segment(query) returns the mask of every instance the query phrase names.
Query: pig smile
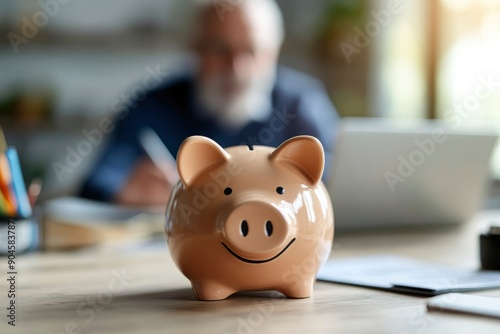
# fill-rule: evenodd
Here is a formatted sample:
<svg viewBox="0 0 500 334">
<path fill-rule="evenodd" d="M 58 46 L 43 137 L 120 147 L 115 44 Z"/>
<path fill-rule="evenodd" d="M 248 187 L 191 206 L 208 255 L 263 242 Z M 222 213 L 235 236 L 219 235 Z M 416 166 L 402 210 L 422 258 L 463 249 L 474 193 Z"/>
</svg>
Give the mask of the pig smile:
<svg viewBox="0 0 500 334">
<path fill-rule="evenodd" d="M 221 243 L 229 253 L 238 259 L 244 262 L 255 264 L 257 264 L 269 262 L 277 258 L 285 252 L 292 244 L 296 239 L 297 238 L 293 238 L 279 253 L 272 257 L 268 259 L 262 260 L 253 260 L 247 259 L 239 255 L 232 250 L 223 242 L 221 242 Z"/>
</svg>

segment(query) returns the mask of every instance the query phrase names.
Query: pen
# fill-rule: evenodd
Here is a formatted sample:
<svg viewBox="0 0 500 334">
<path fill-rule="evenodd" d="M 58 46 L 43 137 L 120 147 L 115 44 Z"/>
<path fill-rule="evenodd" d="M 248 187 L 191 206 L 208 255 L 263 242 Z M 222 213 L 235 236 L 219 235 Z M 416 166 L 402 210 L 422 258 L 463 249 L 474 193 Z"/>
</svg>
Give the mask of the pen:
<svg viewBox="0 0 500 334">
<path fill-rule="evenodd" d="M 139 134 L 139 140 L 141 145 L 143 149 L 153 162 L 164 174 L 166 178 L 171 185 L 175 185 L 179 179 L 177 173 L 173 173 L 172 170 L 176 170 L 175 168 L 169 169 L 170 168 L 165 168 L 165 164 L 169 164 L 175 167 L 176 163 L 175 159 L 156 132 L 150 128 L 144 128 Z"/>
<path fill-rule="evenodd" d="M 37 177 L 31 181 L 31 182 L 28 188 L 28 195 L 31 207 L 33 208 L 41 192 L 42 186 L 42 179 Z"/>
</svg>

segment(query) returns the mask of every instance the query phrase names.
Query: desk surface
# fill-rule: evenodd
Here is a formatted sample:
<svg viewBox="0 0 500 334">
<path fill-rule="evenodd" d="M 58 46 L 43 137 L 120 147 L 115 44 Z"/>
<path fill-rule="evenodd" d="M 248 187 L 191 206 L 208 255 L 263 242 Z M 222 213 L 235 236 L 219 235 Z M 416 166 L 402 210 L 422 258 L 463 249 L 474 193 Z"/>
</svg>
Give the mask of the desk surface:
<svg viewBox="0 0 500 334">
<path fill-rule="evenodd" d="M 15 328 L 8 326 L 3 310 L 0 325 L 0 333 L 171 333 L 339 333 L 463 333 L 473 331 L 477 333 L 500 333 L 500 321 L 483 317 L 431 312 L 427 312 L 425 306 L 426 298 L 322 282 L 316 282 L 313 298 L 299 300 L 287 299 L 274 292 L 239 293 L 224 301 L 204 302 L 195 300 L 187 280 L 180 273 L 172 262 L 164 244 L 158 242 L 155 246 L 90 249 L 71 253 L 49 253 L 18 256 L 18 269 L 17 324 Z M 336 258 L 382 253 L 396 254 L 444 264 L 473 268 L 478 266 L 478 233 L 484 231 L 487 223 L 494 219 L 500 220 L 500 211 L 482 213 L 471 222 L 462 226 L 392 231 L 377 231 L 358 233 L 337 233 L 332 254 Z M 6 304 L 5 279 L 1 278 L 2 310 Z M 500 290 L 474 292 L 483 295 L 500 296 Z M 7 267 L 6 258 L 0 258 L 3 267 Z"/>
</svg>

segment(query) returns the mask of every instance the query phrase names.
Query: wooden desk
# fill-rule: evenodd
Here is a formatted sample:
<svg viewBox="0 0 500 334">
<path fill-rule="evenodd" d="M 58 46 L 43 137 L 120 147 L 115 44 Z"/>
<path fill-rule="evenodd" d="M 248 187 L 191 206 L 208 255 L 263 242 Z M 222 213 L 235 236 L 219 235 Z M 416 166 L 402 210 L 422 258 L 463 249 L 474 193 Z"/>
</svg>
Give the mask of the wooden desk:
<svg viewBox="0 0 500 334">
<path fill-rule="evenodd" d="M 15 328 L 7 325 L 4 311 L 1 318 L 0 333 L 190 333 L 405 333 L 500 333 L 500 321 L 474 316 L 427 312 L 425 306 L 426 298 L 321 282 L 316 283 L 313 298 L 299 300 L 285 299 L 273 292 L 239 293 L 224 301 L 204 302 L 195 300 L 188 282 L 175 267 L 163 242 L 148 248 L 92 249 L 71 253 L 30 254 L 18 257 L 18 292 L 17 324 Z M 484 230 L 487 222 L 500 216 L 500 211 L 482 213 L 471 223 L 457 227 L 418 229 L 399 231 L 377 231 L 353 234 L 338 232 L 331 255 L 337 258 L 379 253 L 392 253 L 445 264 L 451 264 L 470 268 L 478 266 L 478 233 Z M 1 277 L 2 299 L 1 309 L 5 310 L 5 279 Z M 500 290 L 480 291 L 475 294 L 500 296 Z M 6 266 L 6 258 L 0 258 L 3 273 Z"/>
</svg>

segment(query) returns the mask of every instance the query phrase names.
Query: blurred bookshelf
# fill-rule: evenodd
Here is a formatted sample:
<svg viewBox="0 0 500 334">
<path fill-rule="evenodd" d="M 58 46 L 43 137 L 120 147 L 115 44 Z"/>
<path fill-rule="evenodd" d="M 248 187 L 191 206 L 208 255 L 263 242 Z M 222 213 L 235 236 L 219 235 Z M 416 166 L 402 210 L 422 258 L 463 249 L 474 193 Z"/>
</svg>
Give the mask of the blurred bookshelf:
<svg viewBox="0 0 500 334">
<path fill-rule="evenodd" d="M 16 55 L 7 38 L 0 39 L 0 122 L 10 142 L 17 145 L 24 158 L 23 165 L 34 171 L 26 175 L 44 174 L 53 175 L 49 164 L 65 154 L 65 146 L 77 143 L 82 137 L 82 130 L 95 127 L 101 119 L 109 114 L 112 101 L 129 90 L 143 78 L 147 66 L 159 66 L 173 74 L 188 57 L 183 50 L 192 25 L 188 24 L 192 14 L 188 8 L 192 1 L 156 0 L 137 1 L 133 0 L 89 0 L 82 2 L 72 2 L 60 7 L 57 15 L 26 44 L 20 45 L 20 52 Z M 391 22 L 364 47 L 348 61 L 340 46 L 344 43 L 352 43 L 358 29 L 364 30 L 367 23 L 375 20 L 372 12 L 386 10 L 391 0 L 277 0 L 285 19 L 286 36 L 279 62 L 317 77 L 323 82 L 341 116 L 381 116 L 403 118 L 443 117 L 443 113 L 461 93 L 446 86 L 455 77 L 435 68 L 438 87 L 434 103 L 437 110 L 429 111 L 429 59 L 428 38 L 432 38 L 432 31 L 425 30 L 427 26 L 440 27 L 440 34 L 433 42 L 447 41 L 433 55 L 440 58 L 457 41 L 468 36 L 465 27 L 475 28 L 470 22 L 457 30 L 462 16 L 467 14 L 467 8 L 455 9 L 452 0 L 402 1 L 405 10 L 391 18 Z M 0 2 L 0 35 L 20 31 L 23 17 L 31 18 L 40 8 L 37 1 Z M 85 165 L 76 170 L 71 181 L 63 182 L 66 188 L 77 189 L 79 177 L 85 173 Z M 498 121 L 497 98 L 488 102 L 488 119 Z M 483 14 L 491 20 L 496 8 L 483 8 Z M 429 8 L 439 9 L 440 15 L 427 16 Z M 476 3 L 494 3 L 490 1 L 470 0 L 471 7 Z M 436 58 L 432 63 L 436 66 L 447 62 Z M 496 154 L 500 170 L 500 148 Z M 477 12 L 469 21 L 480 18 Z M 453 13 L 453 19 L 441 16 Z"/>
</svg>

